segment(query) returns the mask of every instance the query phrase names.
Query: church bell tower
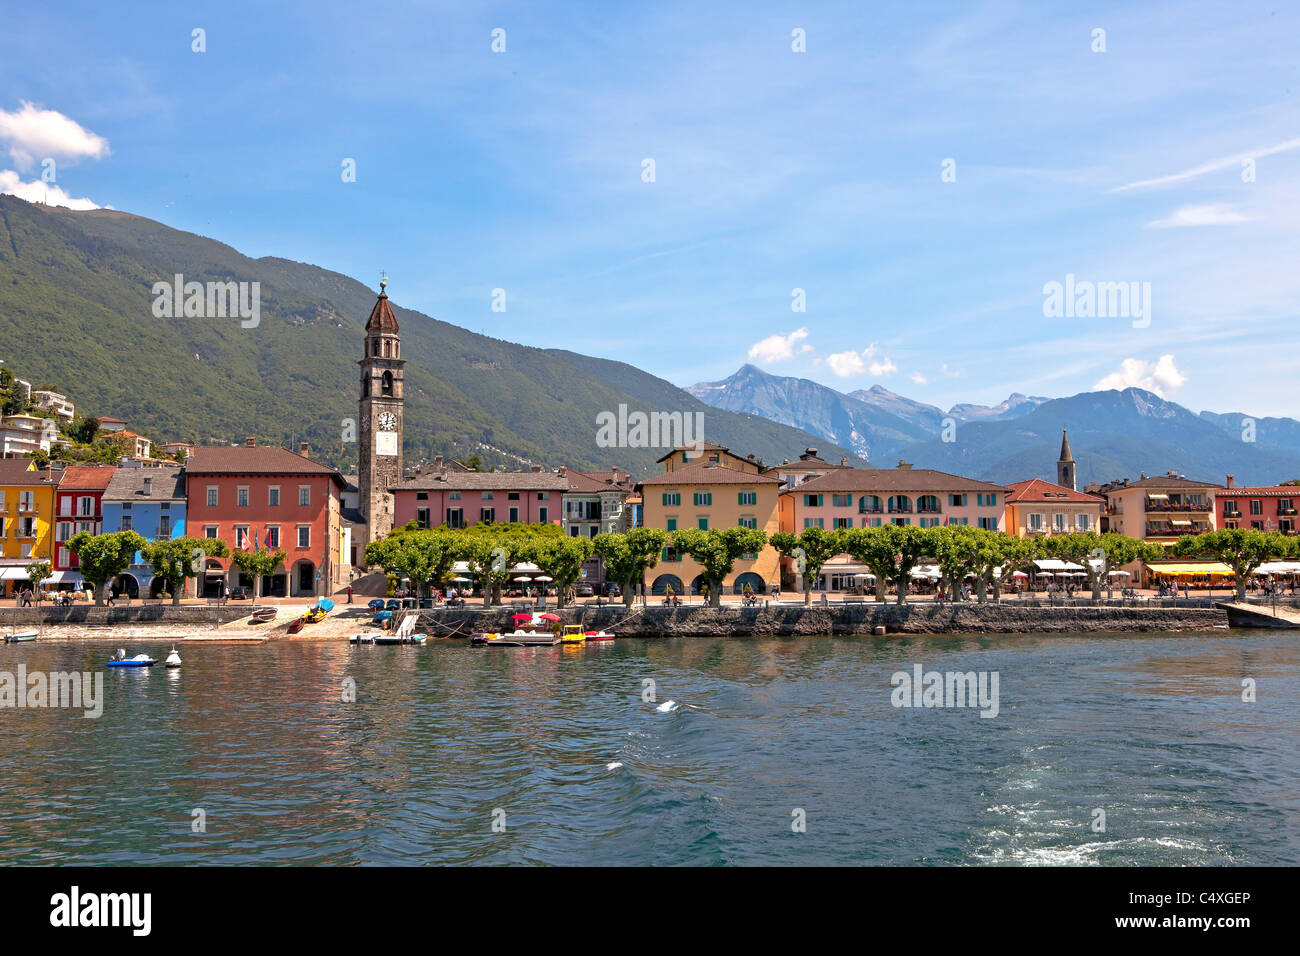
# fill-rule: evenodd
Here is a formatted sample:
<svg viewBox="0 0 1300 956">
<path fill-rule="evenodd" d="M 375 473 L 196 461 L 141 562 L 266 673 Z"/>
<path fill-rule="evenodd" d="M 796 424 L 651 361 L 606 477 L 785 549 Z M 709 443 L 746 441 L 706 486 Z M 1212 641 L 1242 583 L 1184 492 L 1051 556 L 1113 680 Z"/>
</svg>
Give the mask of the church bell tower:
<svg viewBox="0 0 1300 956">
<path fill-rule="evenodd" d="M 1073 458 L 1066 432 L 1063 428 L 1062 442 L 1060 456 L 1057 463 L 1057 484 L 1077 491 L 1076 478 L 1076 464 Z"/>
<path fill-rule="evenodd" d="M 388 489 L 398 483 L 403 475 L 403 362 L 401 358 L 399 327 L 386 293 L 387 276 L 381 278 L 381 291 L 365 326 L 364 355 L 360 361 L 359 436 L 360 447 L 358 476 L 359 506 L 366 520 L 369 541 L 376 541 L 386 536 L 393 527 L 393 497 Z"/>
</svg>

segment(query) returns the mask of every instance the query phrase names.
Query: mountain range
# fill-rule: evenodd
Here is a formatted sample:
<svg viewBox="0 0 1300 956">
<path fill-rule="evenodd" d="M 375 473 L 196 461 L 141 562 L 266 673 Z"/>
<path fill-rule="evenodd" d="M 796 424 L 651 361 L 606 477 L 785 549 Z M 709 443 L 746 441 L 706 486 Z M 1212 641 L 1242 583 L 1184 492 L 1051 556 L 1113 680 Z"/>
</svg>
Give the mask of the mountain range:
<svg viewBox="0 0 1300 956">
<path fill-rule="evenodd" d="M 348 437 L 347 421 L 356 418 L 363 326 L 378 292 L 342 274 L 281 258 L 248 258 L 225 244 L 117 210 L 71 211 L 0 195 L 0 357 L 18 378 L 65 393 L 85 415 L 113 415 L 158 442 L 239 443 L 247 436 L 290 447 L 309 440 L 314 456 L 351 473 L 356 467 L 356 445 Z M 517 469 L 533 463 L 595 471 L 616 465 L 635 475 L 653 474 L 666 448 L 605 448 L 597 444 L 597 415 L 620 409 L 705 414 L 704 437 L 772 463 L 818 443 L 827 454 L 864 464 L 850 449 L 833 446 L 806 431 L 752 415 L 712 409 L 668 382 L 621 363 L 529 347 L 478 334 L 394 303 L 401 329 L 405 374 L 405 458 L 408 465 L 436 456 L 479 456 L 485 464 Z M 188 281 L 260 282 L 260 322 L 245 329 L 238 318 L 157 318 L 153 313 L 152 284 L 180 274 Z"/>
<path fill-rule="evenodd" d="M 716 407 L 762 415 L 850 447 L 860 456 L 886 468 L 902 457 L 916 465 L 1003 483 L 1037 477 L 1054 480 L 1063 429 L 1068 430 L 1080 484 L 1175 471 L 1188 477 L 1220 483 L 1232 473 L 1238 484 L 1271 484 L 1300 477 L 1300 422 L 1289 418 L 1253 418 L 1243 413 L 1196 413 L 1151 392 L 1136 388 L 1082 393 L 1055 399 L 1014 394 L 994 407 L 960 403 L 945 411 L 876 386 L 846 394 L 807 379 L 776 376 L 747 364 L 727 379 L 687 387 L 688 392 Z"/>
</svg>

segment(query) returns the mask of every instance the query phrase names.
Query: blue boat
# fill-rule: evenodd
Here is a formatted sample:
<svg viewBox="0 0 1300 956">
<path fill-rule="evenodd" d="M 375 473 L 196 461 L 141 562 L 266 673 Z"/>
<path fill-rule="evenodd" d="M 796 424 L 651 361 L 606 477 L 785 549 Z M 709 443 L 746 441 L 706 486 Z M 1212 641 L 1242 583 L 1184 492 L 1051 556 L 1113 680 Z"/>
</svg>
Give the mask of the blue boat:
<svg viewBox="0 0 1300 956">
<path fill-rule="evenodd" d="M 130 658 L 123 658 L 110 660 L 107 664 L 108 667 L 114 667 L 137 668 L 154 666 L 158 661 L 150 657 L 146 654 L 140 654 Z"/>
</svg>

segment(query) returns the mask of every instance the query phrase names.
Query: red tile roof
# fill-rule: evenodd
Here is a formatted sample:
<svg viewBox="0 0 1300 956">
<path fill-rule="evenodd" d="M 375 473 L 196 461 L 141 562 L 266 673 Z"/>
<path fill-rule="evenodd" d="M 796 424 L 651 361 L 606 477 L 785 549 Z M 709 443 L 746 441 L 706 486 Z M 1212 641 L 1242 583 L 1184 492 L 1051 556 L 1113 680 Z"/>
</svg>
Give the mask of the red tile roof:
<svg viewBox="0 0 1300 956">
<path fill-rule="evenodd" d="M 720 465 L 703 462 L 696 462 L 689 465 L 678 467 L 672 471 L 640 481 L 639 486 L 668 486 L 706 484 L 779 485 L 784 482 L 774 476 L 742 471 Z"/>
<path fill-rule="evenodd" d="M 106 489 L 116 470 L 116 466 L 106 465 L 71 465 L 65 469 L 59 483 L 59 490 L 71 490 L 102 491 Z"/>
<path fill-rule="evenodd" d="M 223 474 L 264 475 L 322 475 L 330 477 L 341 489 L 346 487 L 343 477 L 338 471 L 294 452 L 275 446 L 198 446 L 187 462 L 186 469 L 189 474 L 219 475 Z"/>
<path fill-rule="evenodd" d="M 1221 487 L 1215 490 L 1216 498 L 1229 498 L 1234 496 L 1251 497 L 1287 497 L 1300 498 L 1300 486 L 1247 486 Z"/>
<path fill-rule="evenodd" d="M 1103 498 L 1040 479 L 1036 478 L 1012 483 L 1007 486 L 1010 490 L 1006 498 L 1006 503 L 1057 501 L 1065 501 L 1083 503 L 1101 506 L 1105 503 Z"/>
</svg>

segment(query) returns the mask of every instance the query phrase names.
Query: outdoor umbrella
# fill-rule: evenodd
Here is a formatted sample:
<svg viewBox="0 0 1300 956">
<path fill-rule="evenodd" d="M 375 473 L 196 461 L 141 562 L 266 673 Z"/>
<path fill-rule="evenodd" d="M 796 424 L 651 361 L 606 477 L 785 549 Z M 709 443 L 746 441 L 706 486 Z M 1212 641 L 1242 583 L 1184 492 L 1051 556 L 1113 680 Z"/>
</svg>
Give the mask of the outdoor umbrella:
<svg viewBox="0 0 1300 956">
<path fill-rule="evenodd" d="M 553 622 L 557 622 L 562 620 L 559 616 L 549 613 L 540 614 L 539 619 Z"/>
<path fill-rule="evenodd" d="M 458 576 L 452 579 L 454 582 L 461 583 L 467 583 L 471 581 L 471 579 L 462 576 Z"/>
<path fill-rule="evenodd" d="M 552 577 L 544 575 L 538 575 L 533 580 L 540 582 L 549 582 L 554 581 Z"/>
</svg>

